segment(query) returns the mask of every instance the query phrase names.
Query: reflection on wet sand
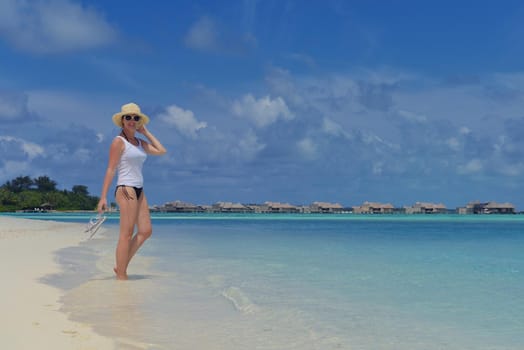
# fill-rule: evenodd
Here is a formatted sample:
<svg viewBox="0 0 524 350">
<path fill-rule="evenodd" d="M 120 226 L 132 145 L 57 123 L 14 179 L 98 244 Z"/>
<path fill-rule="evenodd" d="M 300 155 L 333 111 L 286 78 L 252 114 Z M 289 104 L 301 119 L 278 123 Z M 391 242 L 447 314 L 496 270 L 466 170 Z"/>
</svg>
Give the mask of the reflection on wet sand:
<svg viewBox="0 0 524 350">
<path fill-rule="evenodd" d="M 64 311 L 68 313 L 73 320 L 77 319 L 90 324 L 98 333 L 111 337 L 127 349 L 150 349 L 155 345 L 144 342 L 147 338 L 145 323 L 147 322 L 148 314 L 143 308 L 143 303 L 153 291 L 152 276 L 144 275 L 130 275 L 130 279 L 126 281 L 116 281 L 114 276 L 104 276 L 92 279 L 67 293 L 64 298 Z"/>
</svg>

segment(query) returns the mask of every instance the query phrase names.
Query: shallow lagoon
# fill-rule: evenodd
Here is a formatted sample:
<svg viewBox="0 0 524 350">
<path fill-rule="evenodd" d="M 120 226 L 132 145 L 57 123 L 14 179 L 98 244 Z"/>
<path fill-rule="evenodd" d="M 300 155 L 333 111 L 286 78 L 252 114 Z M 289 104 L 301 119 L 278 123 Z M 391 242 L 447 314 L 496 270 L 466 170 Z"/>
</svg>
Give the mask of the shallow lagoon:
<svg viewBox="0 0 524 350">
<path fill-rule="evenodd" d="M 524 216 L 392 215 L 253 215 L 187 214 L 187 215 L 154 215 L 154 235 L 130 267 L 131 281 L 121 283 L 114 281 L 111 273 L 115 242 L 118 234 L 117 217 L 111 217 L 96 239 L 81 244 L 82 255 L 66 249 L 58 254 L 65 272 L 48 280 L 67 289 L 64 308 L 73 318 L 92 323 L 98 332 L 121 340 L 122 348 L 155 349 L 408 349 L 519 349 L 524 348 L 524 244 Z M 86 222 L 86 215 L 48 215 L 47 219 Z"/>
</svg>

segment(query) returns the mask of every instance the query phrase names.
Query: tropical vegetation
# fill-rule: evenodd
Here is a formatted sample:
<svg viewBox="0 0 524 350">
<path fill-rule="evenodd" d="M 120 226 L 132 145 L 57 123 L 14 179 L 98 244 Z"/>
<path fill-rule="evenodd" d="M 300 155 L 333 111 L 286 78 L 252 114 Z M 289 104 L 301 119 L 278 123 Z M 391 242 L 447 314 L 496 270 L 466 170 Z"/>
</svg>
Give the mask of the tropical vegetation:
<svg viewBox="0 0 524 350">
<path fill-rule="evenodd" d="M 93 210 L 96 206 L 99 199 L 98 197 L 90 195 L 86 186 L 82 185 L 74 185 L 71 190 L 61 190 L 57 189 L 57 182 L 51 179 L 47 176 L 41 176 L 36 178 L 32 178 L 28 176 L 20 176 L 7 182 L 0 187 L 0 211 L 37 210 L 53 209 L 58 210 Z"/>
</svg>

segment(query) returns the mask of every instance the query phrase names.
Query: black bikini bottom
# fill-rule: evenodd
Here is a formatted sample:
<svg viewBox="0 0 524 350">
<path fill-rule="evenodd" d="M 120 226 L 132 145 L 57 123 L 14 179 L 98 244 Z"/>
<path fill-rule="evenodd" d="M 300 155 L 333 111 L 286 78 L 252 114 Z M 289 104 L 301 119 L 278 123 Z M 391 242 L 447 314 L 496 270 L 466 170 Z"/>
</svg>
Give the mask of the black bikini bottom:
<svg viewBox="0 0 524 350">
<path fill-rule="evenodd" d="M 127 191 L 127 188 L 125 187 L 131 187 L 134 189 L 137 201 L 139 199 L 142 193 L 143 189 L 138 187 L 122 185 L 118 185 L 115 190 L 115 196 L 117 191 L 119 187 L 122 187 L 122 191 L 125 198 L 129 200 L 130 199 L 136 199 L 132 197 L 131 197 Z"/>
</svg>

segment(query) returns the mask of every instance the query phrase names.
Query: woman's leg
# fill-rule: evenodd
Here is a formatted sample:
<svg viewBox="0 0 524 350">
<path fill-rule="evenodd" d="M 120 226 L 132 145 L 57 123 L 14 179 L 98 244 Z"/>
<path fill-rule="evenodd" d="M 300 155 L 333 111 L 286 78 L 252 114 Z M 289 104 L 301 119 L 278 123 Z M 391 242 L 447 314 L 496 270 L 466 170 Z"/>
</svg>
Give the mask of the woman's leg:
<svg viewBox="0 0 524 350">
<path fill-rule="evenodd" d="M 151 236 L 152 232 L 152 226 L 151 222 L 150 213 L 145 193 L 142 193 L 138 201 L 137 234 L 132 238 L 128 254 L 129 259 L 128 263 L 145 241 Z"/>
<path fill-rule="evenodd" d="M 133 235 L 134 227 L 137 222 L 139 210 L 139 206 L 133 188 L 129 187 L 119 187 L 116 192 L 116 199 L 120 209 L 120 231 L 119 238 L 116 250 L 116 265 L 115 272 L 117 276 L 117 279 L 127 279 L 127 268 L 130 258 L 129 254 Z"/>
</svg>

